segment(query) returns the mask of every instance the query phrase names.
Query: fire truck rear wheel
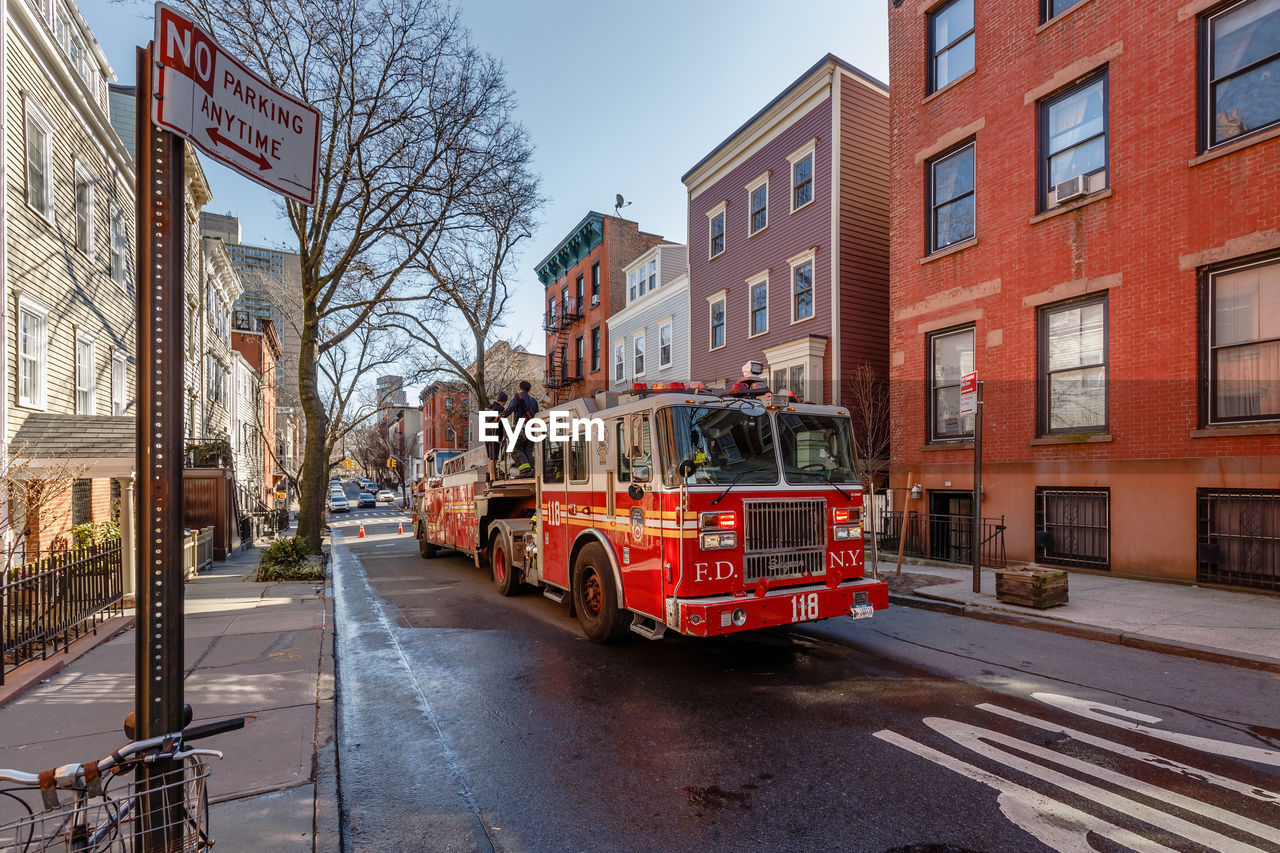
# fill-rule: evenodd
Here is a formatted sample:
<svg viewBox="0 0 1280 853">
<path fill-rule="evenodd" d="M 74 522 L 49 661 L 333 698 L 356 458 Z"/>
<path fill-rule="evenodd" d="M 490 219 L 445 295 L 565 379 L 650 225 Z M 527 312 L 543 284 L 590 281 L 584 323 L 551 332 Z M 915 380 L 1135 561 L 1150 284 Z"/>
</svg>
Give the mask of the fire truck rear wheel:
<svg viewBox="0 0 1280 853">
<path fill-rule="evenodd" d="M 589 543 L 580 551 L 574 565 L 572 584 L 574 608 L 585 635 L 596 643 L 616 643 L 626 636 L 631 622 L 631 613 L 619 610 L 616 589 L 609 562 L 603 547 L 597 543 Z"/>
<path fill-rule="evenodd" d="M 520 590 L 519 570 L 511 566 L 508 550 L 503 535 L 499 534 L 494 536 L 489 549 L 489 560 L 496 589 L 500 595 L 509 596 L 517 594 Z"/>
<path fill-rule="evenodd" d="M 429 542 L 427 538 L 425 525 L 419 525 L 417 536 L 419 547 L 420 556 L 427 559 L 434 558 L 438 553 L 439 547 Z"/>
</svg>

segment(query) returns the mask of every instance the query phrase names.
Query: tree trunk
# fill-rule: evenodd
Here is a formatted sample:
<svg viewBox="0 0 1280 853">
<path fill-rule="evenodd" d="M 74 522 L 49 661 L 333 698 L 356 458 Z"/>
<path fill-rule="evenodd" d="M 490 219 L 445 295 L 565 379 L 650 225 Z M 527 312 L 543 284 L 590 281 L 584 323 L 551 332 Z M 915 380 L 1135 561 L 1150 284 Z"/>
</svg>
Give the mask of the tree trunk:
<svg viewBox="0 0 1280 853">
<path fill-rule="evenodd" d="M 307 317 L 303 324 L 298 360 L 299 396 L 305 419 L 305 435 L 302 462 L 300 466 L 298 532 L 313 553 L 320 553 L 327 463 L 326 452 L 327 440 L 326 407 L 319 394 L 317 353 L 318 347 L 317 323 L 313 317 Z"/>
</svg>

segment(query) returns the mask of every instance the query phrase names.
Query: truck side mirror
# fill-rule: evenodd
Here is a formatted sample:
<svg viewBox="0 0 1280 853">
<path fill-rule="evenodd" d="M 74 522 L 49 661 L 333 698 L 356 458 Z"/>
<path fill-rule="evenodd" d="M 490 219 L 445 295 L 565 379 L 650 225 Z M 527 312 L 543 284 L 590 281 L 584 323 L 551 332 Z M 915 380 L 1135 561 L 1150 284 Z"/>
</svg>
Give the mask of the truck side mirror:
<svg viewBox="0 0 1280 853">
<path fill-rule="evenodd" d="M 636 463 L 631 466 L 631 480 L 635 483 L 647 483 L 651 481 L 651 470 L 649 466 L 644 464 Z"/>
<path fill-rule="evenodd" d="M 634 501 L 639 501 L 643 499 L 644 495 L 644 489 L 638 484 L 633 482 L 628 488 L 628 496 Z"/>
<path fill-rule="evenodd" d="M 682 479 L 687 479 L 691 477 L 695 474 L 699 464 L 691 459 L 685 459 L 680 462 L 678 466 L 678 473 Z"/>
</svg>

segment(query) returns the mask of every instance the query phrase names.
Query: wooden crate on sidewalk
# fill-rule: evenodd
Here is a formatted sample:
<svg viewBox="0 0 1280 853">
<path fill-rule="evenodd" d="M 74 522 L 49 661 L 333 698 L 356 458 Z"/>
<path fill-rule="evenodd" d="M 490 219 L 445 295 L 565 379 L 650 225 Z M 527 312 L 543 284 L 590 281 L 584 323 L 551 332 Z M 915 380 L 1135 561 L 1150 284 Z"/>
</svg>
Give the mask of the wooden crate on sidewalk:
<svg viewBox="0 0 1280 853">
<path fill-rule="evenodd" d="M 1025 567 L 996 570 L 996 598 L 1001 602 L 1043 609 L 1063 604 L 1068 601 L 1068 576 L 1065 570 Z"/>
</svg>

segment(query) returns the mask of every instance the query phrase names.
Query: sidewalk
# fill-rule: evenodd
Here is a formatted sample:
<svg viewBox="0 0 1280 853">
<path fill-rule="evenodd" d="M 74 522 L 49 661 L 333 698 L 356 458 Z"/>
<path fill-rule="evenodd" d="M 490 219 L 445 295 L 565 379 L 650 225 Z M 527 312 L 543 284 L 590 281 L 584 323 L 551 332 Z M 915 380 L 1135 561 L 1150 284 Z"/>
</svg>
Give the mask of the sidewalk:
<svg viewBox="0 0 1280 853">
<path fill-rule="evenodd" d="M 880 576 L 890 581 L 892 604 L 934 609 L 992 621 L 1007 622 L 1104 641 L 1280 673 L 1280 596 L 1081 573 L 1069 573 L 1069 603 L 1044 610 L 1003 603 L 995 599 L 995 570 L 983 569 L 980 594 L 972 591 L 972 569 L 903 563 L 901 580 L 894 581 L 896 559 L 880 563 Z"/>
<path fill-rule="evenodd" d="M 290 851 L 338 850 L 338 828 L 334 701 L 332 600 L 322 583 L 257 583 L 251 580 L 261 552 L 257 548 L 237 552 L 185 586 L 185 700 L 193 706 L 196 722 L 245 715 L 246 728 L 201 743 L 225 752 L 224 760 L 210 760 L 210 827 L 219 849 Z M 101 758 L 126 741 L 121 724 L 134 703 L 134 648 L 137 631 L 130 629 L 90 651 L 0 710 L 0 766 L 33 771 L 66 763 Z"/>
</svg>

